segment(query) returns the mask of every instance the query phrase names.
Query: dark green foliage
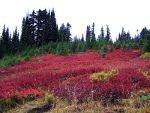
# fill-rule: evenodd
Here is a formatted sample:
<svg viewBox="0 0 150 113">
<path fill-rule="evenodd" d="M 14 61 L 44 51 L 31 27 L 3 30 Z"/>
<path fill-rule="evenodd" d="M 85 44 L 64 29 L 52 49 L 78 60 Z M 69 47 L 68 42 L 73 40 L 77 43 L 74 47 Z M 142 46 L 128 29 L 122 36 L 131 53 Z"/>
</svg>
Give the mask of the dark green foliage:
<svg viewBox="0 0 150 113">
<path fill-rule="evenodd" d="M 79 41 L 77 37 L 74 37 L 74 41 L 72 43 L 72 48 L 71 48 L 73 53 L 75 53 L 78 45 Z"/>
<path fill-rule="evenodd" d="M 52 37 L 51 41 L 55 42 L 59 40 L 58 26 L 56 22 L 55 14 L 54 9 L 51 11 L 50 19 L 50 23 L 51 33 L 51 39 Z"/>
<path fill-rule="evenodd" d="M 22 103 L 21 100 L 20 100 L 15 96 L 10 99 L 6 101 L 2 100 L 0 100 L 0 113 L 4 113 L 3 112 L 13 108 L 17 106 L 17 105 Z"/>
<path fill-rule="evenodd" d="M 1 38 L 0 41 L 0 57 L 1 59 L 4 55 L 4 53 L 2 43 Z"/>
<path fill-rule="evenodd" d="M 68 22 L 66 26 L 63 24 L 61 26 L 59 30 L 59 40 L 57 41 L 63 41 L 68 42 L 72 40 L 71 37 L 71 31 L 70 33 L 71 26 Z"/>
<path fill-rule="evenodd" d="M 30 25 L 29 15 L 27 15 L 26 18 L 23 18 L 22 25 L 22 30 L 20 42 L 22 44 L 20 44 L 22 49 L 23 49 L 29 46 L 32 46 L 32 41 L 33 43 L 32 39 L 32 35 Z"/>
<path fill-rule="evenodd" d="M 96 48 L 96 43 L 95 30 L 95 23 L 93 23 L 91 33 L 91 48 Z"/>
<path fill-rule="evenodd" d="M 106 35 L 105 39 L 108 41 L 110 40 L 110 30 L 108 25 L 107 24 L 106 31 Z"/>
<path fill-rule="evenodd" d="M 90 48 L 95 48 L 96 46 L 96 42 L 95 29 L 95 23 L 92 24 L 92 29 L 89 24 L 87 27 L 86 32 L 86 40 L 87 48 L 92 49 Z"/>
<path fill-rule="evenodd" d="M 29 28 L 30 34 L 29 41 L 30 41 L 29 45 L 32 46 L 35 44 L 35 37 L 36 33 L 35 35 L 36 27 L 36 23 L 35 25 L 36 21 L 36 14 L 34 10 L 33 10 L 31 14 L 29 16 L 29 21 L 30 25 Z"/>
<path fill-rule="evenodd" d="M 4 54 L 9 54 L 11 51 L 11 38 L 9 33 L 9 29 L 4 27 L 6 26 L 4 25 L 1 38 L 1 48 Z"/>
<path fill-rule="evenodd" d="M 51 33 L 49 37 L 48 34 L 49 33 L 53 32 L 52 31 L 48 31 L 51 29 L 48 30 L 49 27 L 50 29 L 50 22 L 48 25 L 49 17 L 50 19 L 49 15 L 48 15 L 46 10 L 39 10 L 37 13 L 37 18 L 36 16 L 37 21 L 36 25 L 37 23 L 37 30 L 35 31 L 36 33 L 36 45 L 39 46 L 46 44 L 46 40 L 47 42 L 48 40 L 51 35 Z"/>
<path fill-rule="evenodd" d="M 128 50 L 133 49 L 134 48 L 135 50 L 137 45 L 134 44 L 134 40 L 132 38 L 131 40 L 130 32 L 128 32 L 126 33 L 123 27 L 121 33 L 119 33 L 118 38 L 115 43 L 115 45 L 114 43 L 115 48 L 119 49 L 117 48 L 122 48 Z"/>
<path fill-rule="evenodd" d="M 99 40 L 104 40 L 104 29 L 102 25 L 101 29 L 100 34 L 98 37 Z"/>
<path fill-rule="evenodd" d="M 146 34 L 144 40 L 144 51 L 146 52 L 150 52 L 150 34 Z"/>
<path fill-rule="evenodd" d="M 84 42 L 84 35 L 82 33 L 81 42 Z"/>
<path fill-rule="evenodd" d="M 86 43 L 88 48 L 91 48 L 91 30 L 90 26 L 91 25 L 87 26 L 86 33 Z"/>
<path fill-rule="evenodd" d="M 47 12 L 46 8 L 45 10 L 40 10 L 40 8 L 37 12 L 33 11 L 30 15 L 29 13 L 24 19 L 23 17 L 22 26 L 22 30 L 20 42 L 21 42 L 21 48 L 23 49 L 29 46 L 31 47 L 35 45 L 38 46 L 38 47 L 48 43 L 52 41 L 55 42 L 59 40 L 58 27 L 56 23 L 55 13 L 54 10 Z"/>
<path fill-rule="evenodd" d="M 105 55 L 108 50 L 108 49 L 107 45 L 104 45 L 100 48 L 99 53 L 99 54 L 102 58 L 106 56 Z"/>
<path fill-rule="evenodd" d="M 11 50 L 12 48 L 12 53 L 14 54 L 18 52 L 19 52 L 19 34 L 17 30 L 17 28 L 16 28 L 13 34 L 12 41 L 12 46 Z"/>
</svg>

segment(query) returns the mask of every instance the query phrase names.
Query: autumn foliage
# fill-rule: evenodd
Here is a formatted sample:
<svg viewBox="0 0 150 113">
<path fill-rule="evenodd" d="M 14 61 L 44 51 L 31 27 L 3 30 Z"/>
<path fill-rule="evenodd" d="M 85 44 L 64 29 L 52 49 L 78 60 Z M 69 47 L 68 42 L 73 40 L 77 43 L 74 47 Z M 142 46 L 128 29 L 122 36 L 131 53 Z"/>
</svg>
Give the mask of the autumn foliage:
<svg viewBox="0 0 150 113">
<path fill-rule="evenodd" d="M 117 51 L 107 53 L 104 58 L 100 57 L 97 52 L 92 51 L 88 52 L 65 56 L 58 56 L 53 54 L 49 54 L 45 56 L 41 56 L 33 58 L 30 62 L 22 62 L 15 66 L 8 68 L 0 68 L 0 99 L 3 100 L 10 98 L 16 95 L 22 96 L 23 97 L 29 95 L 41 96 L 43 93 L 43 91 L 49 91 L 55 95 L 53 96 L 57 96 L 61 98 L 66 98 L 70 100 L 75 98 L 81 101 L 85 100 L 89 98 L 96 100 L 100 99 L 104 100 L 108 99 L 113 100 L 118 98 L 122 98 L 130 96 L 131 92 L 133 92 L 141 89 L 150 87 L 150 79 L 144 76 L 142 70 L 146 71 L 147 75 L 145 76 L 150 76 L 150 59 L 141 59 L 139 56 L 141 55 L 141 51 L 137 50 L 127 51 L 121 49 L 115 50 Z M 101 80 L 95 81 L 97 80 L 91 80 L 90 77 L 93 73 L 107 72 L 111 72 L 112 69 L 117 69 L 117 74 L 116 74 L 105 81 Z"/>
</svg>

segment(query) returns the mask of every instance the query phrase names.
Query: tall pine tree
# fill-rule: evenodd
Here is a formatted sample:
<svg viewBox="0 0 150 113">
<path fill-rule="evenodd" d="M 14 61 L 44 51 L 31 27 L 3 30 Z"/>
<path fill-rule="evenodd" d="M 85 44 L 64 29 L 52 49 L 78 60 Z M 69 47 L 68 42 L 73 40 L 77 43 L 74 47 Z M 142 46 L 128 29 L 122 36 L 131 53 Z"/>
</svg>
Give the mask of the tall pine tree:
<svg viewBox="0 0 150 113">
<path fill-rule="evenodd" d="M 104 38 L 104 29 L 102 25 L 101 29 L 100 34 L 98 37 L 99 40 L 103 40 Z"/>
<path fill-rule="evenodd" d="M 110 39 L 110 30 L 108 24 L 106 27 L 106 38 L 105 36 L 106 41 L 109 41 Z"/>
<path fill-rule="evenodd" d="M 13 54 L 19 52 L 19 34 L 17 29 L 17 27 L 13 33 L 12 40 L 12 52 Z"/>
<path fill-rule="evenodd" d="M 9 28 L 5 28 L 5 25 L 4 25 L 1 38 L 1 43 L 2 49 L 4 53 L 5 54 L 9 54 L 10 53 L 11 45 L 11 38 L 9 32 Z"/>
<path fill-rule="evenodd" d="M 55 42 L 59 40 L 58 26 L 56 22 L 55 14 L 54 9 L 51 11 L 50 19 L 50 23 L 51 33 L 51 41 Z"/>
</svg>

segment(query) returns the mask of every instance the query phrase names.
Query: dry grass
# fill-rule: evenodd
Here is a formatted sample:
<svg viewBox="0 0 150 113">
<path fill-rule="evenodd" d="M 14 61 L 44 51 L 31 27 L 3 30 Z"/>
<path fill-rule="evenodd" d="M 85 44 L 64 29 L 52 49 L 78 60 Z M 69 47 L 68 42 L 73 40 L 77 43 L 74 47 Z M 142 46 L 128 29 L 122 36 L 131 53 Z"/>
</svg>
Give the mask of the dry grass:
<svg viewBox="0 0 150 113">
<path fill-rule="evenodd" d="M 23 105 L 21 105 L 5 113 L 25 113 L 30 109 L 41 106 L 47 102 L 47 101 L 55 104 L 54 105 L 48 112 L 43 112 L 46 113 L 150 113 L 150 103 L 148 102 L 144 102 L 140 100 L 140 99 L 136 94 L 131 96 L 129 99 L 118 99 L 116 104 L 108 103 L 110 104 L 105 105 L 100 101 L 94 101 L 90 100 L 82 103 L 78 103 L 78 102 L 75 98 L 73 101 L 69 102 L 66 100 L 62 100 L 57 98 L 53 99 L 55 98 L 51 95 L 47 95 L 46 93 L 46 97 L 35 100 L 31 102 L 29 102 Z"/>
</svg>

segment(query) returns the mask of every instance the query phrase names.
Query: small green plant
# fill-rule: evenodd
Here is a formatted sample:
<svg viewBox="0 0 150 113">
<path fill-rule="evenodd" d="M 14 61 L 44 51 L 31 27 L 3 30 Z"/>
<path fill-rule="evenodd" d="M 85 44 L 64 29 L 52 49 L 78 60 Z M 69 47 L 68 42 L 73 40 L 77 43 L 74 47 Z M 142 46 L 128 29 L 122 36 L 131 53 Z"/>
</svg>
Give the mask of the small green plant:
<svg viewBox="0 0 150 113">
<path fill-rule="evenodd" d="M 150 58 L 150 52 L 147 52 L 145 53 L 140 57 L 143 58 Z"/>
<path fill-rule="evenodd" d="M 150 94 L 148 95 L 142 95 L 140 98 L 141 101 L 150 101 Z"/>
<path fill-rule="evenodd" d="M 93 73 L 90 77 L 91 80 L 94 81 L 104 81 L 108 80 L 112 78 L 118 74 L 118 70 L 114 69 L 113 69 L 109 71 L 104 71 L 96 73 Z"/>
<path fill-rule="evenodd" d="M 103 45 L 101 49 L 99 51 L 99 55 L 103 58 L 108 50 L 108 47 L 105 45 Z"/>
</svg>

